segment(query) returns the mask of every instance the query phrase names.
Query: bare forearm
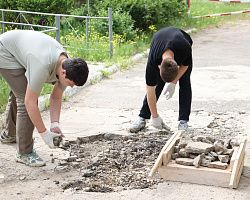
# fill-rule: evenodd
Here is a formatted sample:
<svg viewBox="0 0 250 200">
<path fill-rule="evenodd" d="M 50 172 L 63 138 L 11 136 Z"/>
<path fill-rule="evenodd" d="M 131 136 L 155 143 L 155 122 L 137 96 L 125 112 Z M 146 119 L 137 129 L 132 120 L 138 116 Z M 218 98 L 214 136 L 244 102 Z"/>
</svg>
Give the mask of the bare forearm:
<svg viewBox="0 0 250 200">
<path fill-rule="evenodd" d="M 61 100 L 57 99 L 51 99 L 50 102 L 50 114 L 51 122 L 59 122 L 60 118 L 61 102 Z"/>
<path fill-rule="evenodd" d="M 56 85 L 53 90 L 50 98 L 50 114 L 51 122 L 59 122 L 60 118 L 60 114 L 62 101 L 62 95 L 63 93 L 61 89 Z"/>
<path fill-rule="evenodd" d="M 159 117 L 158 116 L 156 102 L 155 87 L 147 86 L 147 100 L 150 111 L 153 118 Z"/>
</svg>

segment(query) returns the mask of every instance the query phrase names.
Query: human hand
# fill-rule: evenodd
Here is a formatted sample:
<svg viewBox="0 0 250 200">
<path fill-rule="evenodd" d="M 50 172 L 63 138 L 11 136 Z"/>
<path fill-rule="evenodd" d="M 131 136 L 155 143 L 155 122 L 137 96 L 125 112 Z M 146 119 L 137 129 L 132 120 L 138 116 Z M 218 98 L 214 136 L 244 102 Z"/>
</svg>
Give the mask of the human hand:
<svg viewBox="0 0 250 200">
<path fill-rule="evenodd" d="M 171 82 L 171 83 L 168 84 L 163 94 L 166 95 L 166 99 L 168 100 L 168 99 L 172 98 L 173 95 L 175 91 L 176 84 Z"/>
<path fill-rule="evenodd" d="M 56 133 L 58 133 L 62 135 L 63 138 L 65 136 L 61 133 L 63 132 L 61 131 L 59 122 L 51 122 L 50 131 Z"/>
<path fill-rule="evenodd" d="M 158 129 L 162 129 L 164 125 L 164 123 L 160 116 L 159 116 L 155 118 L 152 117 L 152 126 Z"/>
<path fill-rule="evenodd" d="M 46 129 L 46 131 L 42 133 L 40 133 L 41 136 L 45 144 L 49 146 L 50 148 L 54 148 L 58 147 L 60 142 L 62 139 L 62 134 L 58 133 L 56 133 L 49 131 Z"/>
</svg>

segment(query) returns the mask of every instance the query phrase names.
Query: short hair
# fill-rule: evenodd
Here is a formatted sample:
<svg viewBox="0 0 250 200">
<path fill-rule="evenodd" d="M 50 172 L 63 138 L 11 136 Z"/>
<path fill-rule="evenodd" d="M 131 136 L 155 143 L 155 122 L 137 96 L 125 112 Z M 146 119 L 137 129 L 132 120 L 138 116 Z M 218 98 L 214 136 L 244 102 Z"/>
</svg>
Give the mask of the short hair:
<svg viewBox="0 0 250 200">
<path fill-rule="evenodd" d="M 172 82 L 176 77 L 178 73 L 178 66 L 174 59 L 168 58 L 164 59 L 163 58 L 160 68 L 160 75 L 163 81 L 166 82 Z"/>
<path fill-rule="evenodd" d="M 83 86 L 86 82 L 88 77 L 89 71 L 87 64 L 83 59 L 79 58 L 67 58 L 62 64 L 62 68 L 66 70 L 66 78 L 67 78 L 75 83 L 76 86 Z"/>
</svg>

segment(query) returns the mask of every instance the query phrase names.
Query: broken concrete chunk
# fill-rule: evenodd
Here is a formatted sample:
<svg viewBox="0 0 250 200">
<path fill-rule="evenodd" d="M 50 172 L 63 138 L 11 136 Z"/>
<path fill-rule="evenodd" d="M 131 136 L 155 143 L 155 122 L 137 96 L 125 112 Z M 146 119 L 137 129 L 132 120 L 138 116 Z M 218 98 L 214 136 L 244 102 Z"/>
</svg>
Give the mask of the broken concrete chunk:
<svg viewBox="0 0 250 200">
<path fill-rule="evenodd" d="M 217 141 L 214 142 L 214 149 L 217 154 L 220 152 L 222 152 L 226 150 L 226 148 L 224 146 L 224 141 L 222 144 L 222 142 L 217 140 Z"/>
<path fill-rule="evenodd" d="M 208 156 L 210 153 L 211 156 L 217 158 L 218 156 L 218 154 L 212 151 L 210 152 L 209 152 Z"/>
<path fill-rule="evenodd" d="M 77 160 L 75 159 L 79 158 L 75 155 L 68 157 L 67 160 L 69 162 L 73 162 Z"/>
<path fill-rule="evenodd" d="M 212 156 L 211 156 L 208 155 L 204 157 L 205 159 L 211 161 L 211 162 L 216 160 L 216 158 Z"/>
<path fill-rule="evenodd" d="M 179 153 L 178 155 L 178 153 L 173 153 L 171 156 L 172 160 L 176 160 L 174 159 L 178 158 Z"/>
<path fill-rule="evenodd" d="M 220 162 L 224 163 L 228 163 L 229 161 L 229 155 L 219 155 L 218 157 L 220 161 Z"/>
<path fill-rule="evenodd" d="M 227 149 L 223 151 L 224 156 L 225 155 L 229 155 L 231 157 L 234 151 L 234 149 Z"/>
<path fill-rule="evenodd" d="M 180 149 L 180 150 L 178 154 L 179 154 L 179 157 L 184 157 L 185 158 L 189 157 L 189 155 L 185 149 L 184 148 Z"/>
<path fill-rule="evenodd" d="M 180 149 L 179 146 L 174 146 L 174 153 L 178 153 Z"/>
<path fill-rule="evenodd" d="M 197 141 L 200 141 L 201 142 L 205 139 L 204 136 L 198 136 L 194 139 Z"/>
<path fill-rule="evenodd" d="M 200 167 L 201 162 L 204 156 L 204 154 L 200 154 L 202 155 L 198 155 L 195 159 L 194 157 L 193 164 L 196 168 Z"/>
<path fill-rule="evenodd" d="M 186 147 L 188 143 L 187 141 L 181 140 L 180 143 L 178 143 L 179 148 L 181 149 Z"/>
<path fill-rule="evenodd" d="M 211 152 L 209 151 L 213 150 L 213 145 L 207 143 L 201 142 L 191 142 L 185 147 L 187 148 L 185 148 L 188 153 L 193 153 L 197 154 L 206 153 Z"/>
<path fill-rule="evenodd" d="M 199 154 L 189 154 L 189 156 L 188 157 L 192 159 L 196 158 Z"/>
<path fill-rule="evenodd" d="M 204 138 L 212 143 L 216 142 L 215 141 L 215 139 L 214 138 L 210 136 L 206 136 L 206 138 Z"/>
<path fill-rule="evenodd" d="M 176 158 L 175 162 L 178 164 L 188 166 L 193 166 L 193 159 L 187 158 Z"/>
<path fill-rule="evenodd" d="M 200 165 L 206 167 L 211 163 L 211 161 L 204 158 L 202 158 L 201 161 Z"/>
<path fill-rule="evenodd" d="M 53 138 L 53 142 L 55 146 L 59 147 L 60 144 L 62 140 L 62 136 L 58 136 Z"/>
<path fill-rule="evenodd" d="M 215 162 L 211 162 L 208 166 L 210 168 L 223 169 L 224 171 L 227 167 L 229 165 L 225 163 L 221 163 L 220 161 L 213 161 Z"/>
<path fill-rule="evenodd" d="M 240 146 L 240 143 L 238 139 L 233 139 L 230 141 L 230 145 L 233 147 Z"/>
</svg>

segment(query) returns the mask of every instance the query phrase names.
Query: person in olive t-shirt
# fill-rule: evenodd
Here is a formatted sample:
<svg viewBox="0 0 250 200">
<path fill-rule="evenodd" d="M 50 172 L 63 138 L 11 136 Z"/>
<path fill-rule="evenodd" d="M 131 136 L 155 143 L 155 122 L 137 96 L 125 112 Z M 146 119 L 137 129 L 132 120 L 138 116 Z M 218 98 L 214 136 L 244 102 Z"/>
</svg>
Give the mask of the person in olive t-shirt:
<svg viewBox="0 0 250 200">
<path fill-rule="evenodd" d="M 3 143 L 10 143 L 17 142 L 17 148 L 16 161 L 31 166 L 42 166 L 46 164 L 33 149 L 33 131 L 35 126 L 44 142 L 51 148 L 55 147 L 53 140 L 56 137 L 61 137 L 62 133 L 59 124 L 62 97 L 64 89 L 68 86 L 72 87 L 75 85 L 80 86 L 84 85 L 87 80 L 89 70 L 86 62 L 79 58 L 70 58 L 63 47 L 53 38 L 43 33 L 30 30 L 14 30 L 3 33 L 0 37 L 0 74 L 7 82 L 11 90 L 8 104 L 5 111 L 7 115 L 5 128 L 0 135 L 0 141 Z M 38 98 L 45 83 L 50 83 L 54 85 L 53 90 L 50 96 L 50 113 L 51 125 L 49 131 L 44 124 L 38 106 Z"/>
<path fill-rule="evenodd" d="M 144 99 L 142 108 L 138 117 L 133 123 L 129 129 L 130 132 L 138 132 L 146 126 L 146 120 L 152 118 L 152 125 L 156 128 L 161 129 L 166 127 L 162 119 L 158 113 L 156 103 L 164 87 L 166 82 L 169 83 L 163 92 L 167 100 L 173 96 L 177 82 L 179 81 L 179 121 L 178 129 L 184 130 L 188 128 L 188 124 L 191 107 L 192 92 L 191 87 L 190 77 L 192 69 L 192 39 L 187 33 L 180 29 L 172 27 L 166 27 L 155 33 L 152 40 L 146 68 L 146 83 L 147 93 Z"/>
</svg>

